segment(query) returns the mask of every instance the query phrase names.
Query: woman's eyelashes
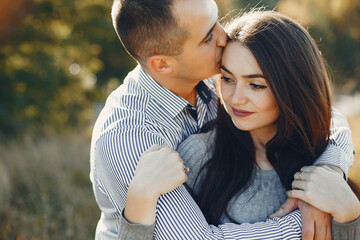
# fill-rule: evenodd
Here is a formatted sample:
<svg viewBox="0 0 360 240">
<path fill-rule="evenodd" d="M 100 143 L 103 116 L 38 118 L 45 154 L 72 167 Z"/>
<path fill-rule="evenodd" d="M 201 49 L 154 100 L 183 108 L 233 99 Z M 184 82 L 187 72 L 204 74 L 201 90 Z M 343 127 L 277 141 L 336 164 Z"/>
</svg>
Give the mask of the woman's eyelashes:
<svg viewBox="0 0 360 240">
<path fill-rule="evenodd" d="M 267 88 L 268 87 L 260 84 L 254 83 L 250 83 L 250 86 L 256 90 L 259 90 Z"/>
<path fill-rule="evenodd" d="M 265 89 L 268 87 L 265 85 L 260 84 L 252 82 L 250 84 L 249 82 L 249 87 L 250 85 L 252 89 L 257 90 Z M 224 81 L 226 83 L 234 83 L 236 82 L 229 77 L 225 76 L 222 75 L 221 77 L 222 81 Z"/>
<path fill-rule="evenodd" d="M 235 81 L 232 81 L 232 79 L 228 77 L 222 75 L 221 78 L 225 83 L 230 83 Z"/>
</svg>

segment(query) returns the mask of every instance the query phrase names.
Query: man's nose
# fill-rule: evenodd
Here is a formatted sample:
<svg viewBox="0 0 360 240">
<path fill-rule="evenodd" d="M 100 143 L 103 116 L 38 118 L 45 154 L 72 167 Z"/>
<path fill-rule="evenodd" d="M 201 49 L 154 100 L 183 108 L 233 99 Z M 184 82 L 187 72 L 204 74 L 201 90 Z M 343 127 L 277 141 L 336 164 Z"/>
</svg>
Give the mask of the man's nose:
<svg viewBox="0 0 360 240">
<path fill-rule="evenodd" d="M 218 23 L 216 27 L 218 33 L 217 46 L 220 47 L 225 47 L 227 44 L 228 37 L 224 30 L 222 26 Z"/>
</svg>

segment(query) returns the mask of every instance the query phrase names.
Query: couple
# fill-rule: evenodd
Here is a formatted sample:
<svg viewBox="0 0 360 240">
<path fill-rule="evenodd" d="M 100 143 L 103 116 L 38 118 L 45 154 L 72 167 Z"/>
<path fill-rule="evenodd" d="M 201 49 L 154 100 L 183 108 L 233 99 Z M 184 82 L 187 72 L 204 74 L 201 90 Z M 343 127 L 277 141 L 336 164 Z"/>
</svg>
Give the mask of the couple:
<svg viewBox="0 0 360 240">
<path fill-rule="evenodd" d="M 251 220 L 242 219 L 244 210 L 236 210 L 237 202 L 243 200 L 244 207 L 253 204 L 252 195 L 263 202 L 253 214 L 248 206 L 245 213 L 256 220 L 268 215 L 286 199 L 285 190 L 290 190 L 292 184 L 298 189 L 288 193 L 309 202 L 319 209 L 329 213 L 340 222 L 347 222 L 357 218 L 343 209 L 323 209 L 315 203 L 323 201 L 317 193 L 317 188 L 325 181 L 334 180 L 338 188 L 347 195 L 352 196 L 341 176 L 328 167 L 306 167 L 301 174 L 297 173 L 293 182 L 293 175 L 304 166 L 314 164 L 326 164 L 338 167 L 345 176 L 352 161 L 351 135 L 342 116 L 334 112 L 331 126 L 330 90 L 325 68 L 318 51 L 305 31 L 294 22 L 275 13 L 254 13 L 235 21 L 229 28 L 230 41 L 217 21 L 217 5 L 211 0 L 138 1 L 134 0 L 114 1 L 113 16 L 115 29 L 127 51 L 139 62 L 139 66 L 129 74 L 122 85 L 110 95 L 95 125 L 91 149 L 91 177 L 96 199 L 102 212 L 96 231 L 96 239 L 126 239 L 125 234 L 141 234 L 145 237 L 144 231 L 153 232 L 156 239 L 229 239 L 244 238 L 268 239 L 275 238 L 292 239 L 301 237 L 301 217 L 305 228 L 308 223 L 315 224 L 308 217 L 312 215 L 320 216 L 329 222 L 326 214 L 303 202 L 299 202 L 300 211 L 295 211 L 285 216 L 251 224 L 235 224 Z M 190 168 L 188 190 L 194 193 L 196 203 L 183 185 L 166 194 L 185 180 L 182 161 L 174 151 L 156 146 L 145 153 L 153 144 L 168 146 L 172 149 L 184 150 L 182 156 Z M 228 42 L 221 65 L 222 77 L 219 88 L 221 102 L 219 106 L 212 76 L 219 73 L 221 54 Z M 215 131 L 190 137 L 217 117 L 218 122 Z M 329 231 L 322 224 L 315 226 L 316 234 L 329 235 Z M 148 224 L 140 225 L 127 223 L 121 214 L 126 205 L 125 216 L 130 222 Z M 138 190 L 147 184 L 152 185 L 140 194 Z M 341 232 L 344 225 L 333 225 Z M 310 179 L 318 184 L 305 184 Z M 313 175 L 322 177 L 315 181 Z M 155 213 L 156 209 L 156 224 L 154 230 Z M 327 194 L 337 194 L 328 190 Z M 333 206 L 330 201 L 325 206 Z"/>
</svg>

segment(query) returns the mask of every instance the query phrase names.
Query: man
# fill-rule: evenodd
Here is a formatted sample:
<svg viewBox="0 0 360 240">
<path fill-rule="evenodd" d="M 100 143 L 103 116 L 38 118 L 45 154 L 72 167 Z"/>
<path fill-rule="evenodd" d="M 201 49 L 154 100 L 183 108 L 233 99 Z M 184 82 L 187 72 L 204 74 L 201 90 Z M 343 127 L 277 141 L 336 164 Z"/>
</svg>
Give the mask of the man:
<svg viewBox="0 0 360 240">
<path fill-rule="evenodd" d="M 116 239 L 122 237 L 120 225 L 126 200 L 127 187 L 133 177 L 139 156 L 153 144 L 168 145 L 173 149 L 189 135 L 197 132 L 207 122 L 215 118 L 217 98 L 211 77 L 219 72 L 221 53 L 227 42 L 227 37 L 218 22 L 218 10 L 214 0 L 115 0 L 112 15 L 115 29 L 126 50 L 140 64 L 126 78 L 121 86 L 110 95 L 96 123 L 93 134 L 91 150 L 91 178 L 97 202 L 102 212 L 96 231 L 96 239 Z M 255 224 L 251 229 L 247 225 L 225 224 L 218 226 L 209 226 L 199 208 L 183 186 L 159 198 L 155 233 L 155 239 L 236 239 L 246 235 L 257 239 L 282 238 L 292 239 L 301 235 L 300 216 L 297 211 L 285 218 L 270 220 L 266 223 Z M 352 162 L 352 151 L 343 151 L 334 144 L 329 146 L 326 152 L 317 160 L 317 164 L 329 163 L 327 156 L 334 156 L 332 163 L 346 173 Z M 345 143 L 351 142 L 351 137 L 347 132 Z M 347 157 L 336 157 L 345 152 Z M 317 212 L 311 210 L 310 215 Z"/>
</svg>

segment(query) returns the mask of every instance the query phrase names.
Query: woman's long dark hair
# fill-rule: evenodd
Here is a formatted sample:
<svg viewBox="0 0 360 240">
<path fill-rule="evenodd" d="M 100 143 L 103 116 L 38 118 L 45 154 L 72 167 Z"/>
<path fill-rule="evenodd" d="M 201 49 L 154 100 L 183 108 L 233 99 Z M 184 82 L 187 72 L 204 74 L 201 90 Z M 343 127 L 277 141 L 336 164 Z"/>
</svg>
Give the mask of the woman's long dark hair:
<svg viewBox="0 0 360 240">
<path fill-rule="evenodd" d="M 231 41 L 240 42 L 251 51 L 258 63 L 275 98 L 280 109 L 280 113 L 277 123 L 277 134 L 266 145 L 267 157 L 277 172 L 284 187 L 290 190 L 294 173 L 304 166 L 313 164 L 315 160 L 326 148 L 330 131 L 331 109 L 331 89 L 324 61 L 316 45 L 307 31 L 297 23 L 291 19 L 273 11 L 253 11 L 235 19 L 225 27 Z M 226 112 L 222 104 L 219 104 L 216 128 L 215 147 L 213 156 L 203 168 L 206 172 L 197 200 L 209 223 L 218 225 L 223 212 L 231 220 L 235 222 L 228 213 L 227 206 L 232 197 L 244 190 L 252 180 L 256 163 L 254 145 L 249 132 L 238 130 L 234 125 L 230 117 Z"/>
</svg>

